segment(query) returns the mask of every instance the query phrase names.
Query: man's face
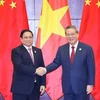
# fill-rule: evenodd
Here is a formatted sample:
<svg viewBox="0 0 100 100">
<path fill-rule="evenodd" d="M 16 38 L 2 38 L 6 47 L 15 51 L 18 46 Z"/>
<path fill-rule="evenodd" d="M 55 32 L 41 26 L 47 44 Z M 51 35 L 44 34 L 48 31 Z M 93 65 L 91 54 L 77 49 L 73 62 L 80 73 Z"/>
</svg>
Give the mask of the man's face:
<svg viewBox="0 0 100 100">
<path fill-rule="evenodd" d="M 21 40 L 22 44 L 25 44 L 23 45 L 30 47 L 28 46 L 32 46 L 33 42 L 33 37 L 31 33 L 32 32 L 25 32 L 22 37 Z"/>
<path fill-rule="evenodd" d="M 79 35 L 80 34 L 76 33 L 76 30 L 72 28 L 68 29 L 66 31 L 66 36 L 67 40 L 71 45 L 75 45 L 78 39 Z"/>
</svg>

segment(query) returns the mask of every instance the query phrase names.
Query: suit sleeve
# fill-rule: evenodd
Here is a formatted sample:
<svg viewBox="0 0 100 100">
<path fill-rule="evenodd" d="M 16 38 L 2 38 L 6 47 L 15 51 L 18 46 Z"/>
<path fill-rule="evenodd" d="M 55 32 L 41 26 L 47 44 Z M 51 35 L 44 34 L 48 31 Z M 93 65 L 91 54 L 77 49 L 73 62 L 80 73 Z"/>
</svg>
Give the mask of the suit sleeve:
<svg viewBox="0 0 100 100">
<path fill-rule="evenodd" d="M 44 76 L 41 76 L 41 85 L 42 85 L 46 86 L 46 75 L 42 75 Z M 40 51 L 41 62 L 40 66 L 45 67 L 43 57 L 41 49 Z"/>
<path fill-rule="evenodd" d="M 47 71 L 47 73 L 51 72 L 55 70 L 61 65 L 60 54 L 60 46 L 57 52 L 56 56 L 52 63 L 51 63 L 46 67 Z"/>
<path fill-rule="evenodd" d="M 14 66 L 14 70 L 20 73 L 26 74 L 30 76 L 34 76 L 35 71 L 36 70 L 35 67 L 33 67 L 33 64 L 30 63 L 27 63 L 29 61 L 25 62 L 25 61 L 23 61 L 23 58 L 20 52 L 17 51 L 17 50 L 14 50 L 14 49 L 12 50 L 11 59 L 12 59 L 12 62 Z M 27 64 L 26 63 L 27 63 Z"/>
<path fill-rule="evenodd" d="M 94 55 L 93 51 L 91 47 L 89 47 L 88 52 L 87 59 L 88 73 L 88 85 L 94 85 L 95 81 L 95 62 Z"/>
</svg>

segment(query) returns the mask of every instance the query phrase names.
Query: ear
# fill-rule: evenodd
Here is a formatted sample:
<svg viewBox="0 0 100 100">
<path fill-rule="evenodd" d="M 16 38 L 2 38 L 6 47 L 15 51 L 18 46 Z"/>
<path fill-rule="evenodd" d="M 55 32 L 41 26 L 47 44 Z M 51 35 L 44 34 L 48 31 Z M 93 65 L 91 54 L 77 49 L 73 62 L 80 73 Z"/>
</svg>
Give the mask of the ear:
<svg viewBox="0 0 100 100">
<path fill-rule="evenodd" d="M 78 39 L 79 37 L 79 32 L 77 35 Z"/>
<path fill-rule="evenodd" d="M 21 38 L 20 39 L 20 40 L 23 44 L 23 39 Z"/>
</svg>

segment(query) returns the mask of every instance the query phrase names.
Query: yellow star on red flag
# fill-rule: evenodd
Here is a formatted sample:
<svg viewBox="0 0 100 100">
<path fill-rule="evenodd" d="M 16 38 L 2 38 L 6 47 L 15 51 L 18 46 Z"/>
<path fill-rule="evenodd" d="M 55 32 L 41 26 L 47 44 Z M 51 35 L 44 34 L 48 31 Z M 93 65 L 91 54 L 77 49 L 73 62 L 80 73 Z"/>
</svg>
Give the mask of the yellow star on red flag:
<svg viewBox="0 0 100 100">
<path fill-rule="evenodd" d="M 40 44 L 41 42 L 40 47 L 42 47 L 48 39 L 52 33 L 57 34 L 61 36 L 65 37 L 64 30 L 64 29 L 60 22 L 64 15 L 68 9 L 68 6 L 65 6 L 56 10 L 53 10 L 47 0 L 45 0 L 44 5 L 43 3 L 42 14 L 40 17 L 40 21 L 39 28 L 41 28 L 41 37 L 42 37 L 40 42 Z"/>
<path fill-rule="evenodd" d="M 100 1 L 99 0 L 97 4 L 96 4 L 98 7 L 99 9 L 100 5 Z"/>
<path fill-rule="evenodd" d="M 16 2 L 11 1 L 13 2 L 9 5 L 13 8 L 16 8 Z"/>
<path fill-rule="evenodd" d="M 85 0 L 85 5 L 90 5 L 91 0 Z"/>
<path fill-rule="evenodd" d="M 0 0 L 0 5 L 4 6 L 4 2 L 6 2 L 4 0 Z"/>
</svg>

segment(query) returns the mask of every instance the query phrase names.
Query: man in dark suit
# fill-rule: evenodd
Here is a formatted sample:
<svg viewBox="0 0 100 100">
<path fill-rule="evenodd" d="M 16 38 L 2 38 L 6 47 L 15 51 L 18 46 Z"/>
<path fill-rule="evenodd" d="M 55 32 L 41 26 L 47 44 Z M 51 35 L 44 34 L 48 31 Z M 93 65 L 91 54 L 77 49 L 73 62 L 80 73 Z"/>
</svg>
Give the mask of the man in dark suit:
<svg viewBox="0 0 100 100">
<path fill-rule="evenodd" d="M 35 73 L 37 73 L 37 69 L 39 66 L 43 66 L 44 68 L 44 63 L 42 53 L 40 49 L 33 46 L 32 47 L 33 41 L 33 34 L 30 30 L 26 29 L 21 32 L 20 37 L 22 44 L 19 46 L 13 49 L 12 52 L 11 57 L 14 68 L 13 75 L 12 84 L 11 89 L 13 97 L 13 100 L 39 100 L 40 95 L 41 95 L 45 92 L 46 78 L 44 74 L 44 76 L 40 76 Z"/>
<path fill-rule="evenodd" d="M 62 65 L 62 85 L 64 96 L 64 100 L 88 100 L 89 98 L 88 94 L 90 94 L 92 92 L 95 80 L 95 65 L 94 54 L 92 49 L 91 46 L 88 45 L 79 41 L 78 39 L 79 35 L 76 27 L 74 26 L 69 26 L 65 28 L 65 33 L 68 43 L 64 45 L 60 46 L 58 50 L 55 58 L 51 64 L 50 64 L 45 68 L 41 68 L 43 67 L 38 68 L 37 74 L 42 76 L 43 75 L 52 71 L 56 69 L 61 65 Z"/>
</svg>

